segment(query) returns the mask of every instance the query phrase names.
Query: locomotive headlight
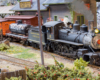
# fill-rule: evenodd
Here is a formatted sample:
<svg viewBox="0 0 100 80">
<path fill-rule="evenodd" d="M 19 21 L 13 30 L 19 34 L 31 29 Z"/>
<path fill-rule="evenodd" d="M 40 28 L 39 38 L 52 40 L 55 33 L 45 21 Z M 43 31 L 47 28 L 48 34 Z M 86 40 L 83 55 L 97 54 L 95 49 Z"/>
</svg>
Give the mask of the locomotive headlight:
<svg viewBox="0 0 100 80">
<path fill-rule="evenodd" d="M 97 43 L 100 44 L 100 40 L 98 40 Z"/>
<path fill-rule="evenodd" d="M 95 32 L 96 34 L 100 32 L 99 31 L 98 29 L 95 29 Z"/>
</svg>

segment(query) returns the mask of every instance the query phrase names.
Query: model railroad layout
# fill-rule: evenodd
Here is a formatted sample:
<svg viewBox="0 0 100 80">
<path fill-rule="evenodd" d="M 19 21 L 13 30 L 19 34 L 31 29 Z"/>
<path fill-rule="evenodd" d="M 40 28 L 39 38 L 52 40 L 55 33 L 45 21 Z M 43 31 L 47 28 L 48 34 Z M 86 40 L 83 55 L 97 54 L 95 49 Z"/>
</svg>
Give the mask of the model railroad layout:
<svg viewBox="0 0 100 80">
<path fill-rule="evenodd" d="M 92 64 L 96 65 L 100 65 L 100 38 L 99 31 L 98 29 L 94 30 L 93 27 L 93 21 L 89 21 L 89 26 L 87 26 L 84 24 L 80 26 L 77 21 L 73 24 L 72 23 L 68 23 L 68 26 L 70 27 L 65 27 L 64 23 L 61 21 L 49 21 L 51 22 L 47 22 L 41 26 L 42 34 L 42 39 L 43 49 L 49 52 L 54 52 L 60 55 L 62 55 L 66 57 L 75 58 L 75 59 L 78 58 L 82 57 L 84 60 L 90 62 Z M 9 24 L 9 32 L 6 31 L 4 27 L 7 27 L 2 25 L 1 24 L 1 28 L 5 33 L 4 37 L 10 41 L 16 41 L 20 42 L 24 45 L 29 45 L 36 48 L 40 48 L 39 45 L 40 44 L 39 37 L 39 28 L 38 24 L 36 25 L 34 24 L 39 22 L 38 21 L 36 18 L 36 21 L 32 23 L 26 23 L 22 22 L 25 21 L 21 19 L 21 15 L 20 14 L 20 19 L 19 21 L 17 17 L 13 17 L 18 21 L 15 23 L 13 23 Z M 26 18 L 29 19 L 29 18 L 30 17 Z"/>
</svg>

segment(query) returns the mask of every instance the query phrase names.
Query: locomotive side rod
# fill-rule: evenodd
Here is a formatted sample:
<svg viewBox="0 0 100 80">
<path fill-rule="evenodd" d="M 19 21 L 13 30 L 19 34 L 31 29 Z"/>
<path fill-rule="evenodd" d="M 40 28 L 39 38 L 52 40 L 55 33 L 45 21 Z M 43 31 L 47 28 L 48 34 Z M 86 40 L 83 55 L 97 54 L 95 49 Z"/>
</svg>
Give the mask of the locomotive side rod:
<svg viewBox="0 0 100 80">
<path fill-rule="evenodd" d="M 40 9 L 40 0 L 37 0 L 38 13 L 38 19 L 39 31 L 39 35 L 40 39 L 39 37 L 40 41 L 40 47 L 41 59 L 42 65 L 44 65 L 44 59 L 43 52 L 42 39 L 42 37 L 41 26 L 41 22 Z"/>
</svg>

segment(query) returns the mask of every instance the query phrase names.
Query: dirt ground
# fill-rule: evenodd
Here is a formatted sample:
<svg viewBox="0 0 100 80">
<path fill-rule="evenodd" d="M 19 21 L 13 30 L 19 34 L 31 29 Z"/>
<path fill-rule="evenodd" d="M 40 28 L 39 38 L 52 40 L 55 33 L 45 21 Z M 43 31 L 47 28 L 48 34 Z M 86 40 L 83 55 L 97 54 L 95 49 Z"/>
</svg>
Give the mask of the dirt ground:
<svg viewBox="0 0 100 80">
<path fill-rule="evenodd" d="M 27 48 L 30 49 L 30 52 L 32 52 L 36 54 L 35 58 L 26 59 L 30 61 L 38 61 L 39 63 L 41 63 L 41 55 L 40 55 L 40 50 L 39 49 L 35 49 L 31 47 L 26 47 L 19 44 L 11 43 L 11 45 L 15 45 L 15 46 L 21 46 L 27 49 Z M 4 67 L 3 68 L 7 68 L 8 67 L 9 68 L 9 70 L 17 70 L 17 69 L 22 69 L 22 67 L 18 66 L 12 64 L 4 61 L 0 61 L 0 68 Z M 43 52 L 44 55 L 44 63 L 45 63 L 45 65 L 56 64 L 54 63 L 54 60 L 51 54 L 47 52 Z M 64 59 L 59 57 L 55 57 L 58 62 L 62 62 L 65 65 L 65 67 L 72 68 L 74 67 L 73 61 L 67 60 L 67 59 Z M 91 72 L 95 72 L 95 75 L 97 75 L 100 72 L 99 70 L 90 67 L 87 67 L 89 71 L 91 71 Z M 13 54 L 10 54 L 10 56 L 13 56 Z M 9 67 L 8 66 L 9 66 Z"/>
<path fill-rule="evenodd" d="M 3 61 L 0 59 L 0 69 L 7 69 L 9 72 L 18 70 L 25 69 L 23 67 L 15 65 L 15 64 L 9 62 Z"/>
</svg>

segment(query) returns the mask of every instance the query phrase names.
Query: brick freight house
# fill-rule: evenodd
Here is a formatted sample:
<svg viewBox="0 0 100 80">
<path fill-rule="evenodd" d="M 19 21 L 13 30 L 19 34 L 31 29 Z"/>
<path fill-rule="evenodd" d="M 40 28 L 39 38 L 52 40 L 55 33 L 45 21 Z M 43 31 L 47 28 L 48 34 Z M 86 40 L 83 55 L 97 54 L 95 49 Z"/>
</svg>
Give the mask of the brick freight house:
<svg viewBox="0 0 100 80">
<path fill-rule="evenodd" d="M 49 17 L 53 20 L 55 20 L 64 19 L 65 15 L 66 17 L 67 15 L 71 22 L 71 17 L 73 17 L 72 22 L 76 22 L 74 21 L 77 20 L 80 22 L 80 25 L 86 23 L 84 24 L 88 25 L 88 20 L 85 19 L 83 15 L 73 11 L 73 14 L 71 14 L 72 10 L 71 12 L 68 7 L 69 7 L 68 4 L 70 1 L 73 1 L 71 0 L 66 0 L 66 1 L 69 1 L 65 3 L 65 1 L 65 0 L 44 0 L 40 0 L 40 4 L 41 14 L 43 18 L 43 20 L 44 24 Z M 15 11 L 15 13 L 17 16 L 19 12 L 21 15 L 35 15 L 37 11 L 37 0 L 32 0 L 32 3 L 30 8 L 22 8 L 20 7 L 20 3 L 19 3 L 12 8 L 12 9 L 10 10 Z M 83 0 L 88 7 L 89 7 L 92 12 L 94 16 L 94 25 L 96 28 L 97 23 L 96 16 L 96 1 L 94 0 Z M 24 2 L 27 0 L 23 0 L 20 2 Z"/>
<path fill-rule="evenodd" d="M 96 12 L 97 14 L 96 9 L 96 0 L 83 0 L 85 3 L 87 7 L 88 5 L 88 9 L 89 7 L 92 12 L 94 16 L 94 27 L 98 26 L 97 25 L 97 17 Z M 80 24 L 85 23 L 87 26 L 88 24 L 88 20 L 85 19 L 82 14 L 80 14 L 76 12 L 74 12 L 74 17 L 73 21 L 75 22 L 76 19 L 80 18 Z M 84 19 L 84 20 L 83 21 L 83 19 Z"/>
</svg>

